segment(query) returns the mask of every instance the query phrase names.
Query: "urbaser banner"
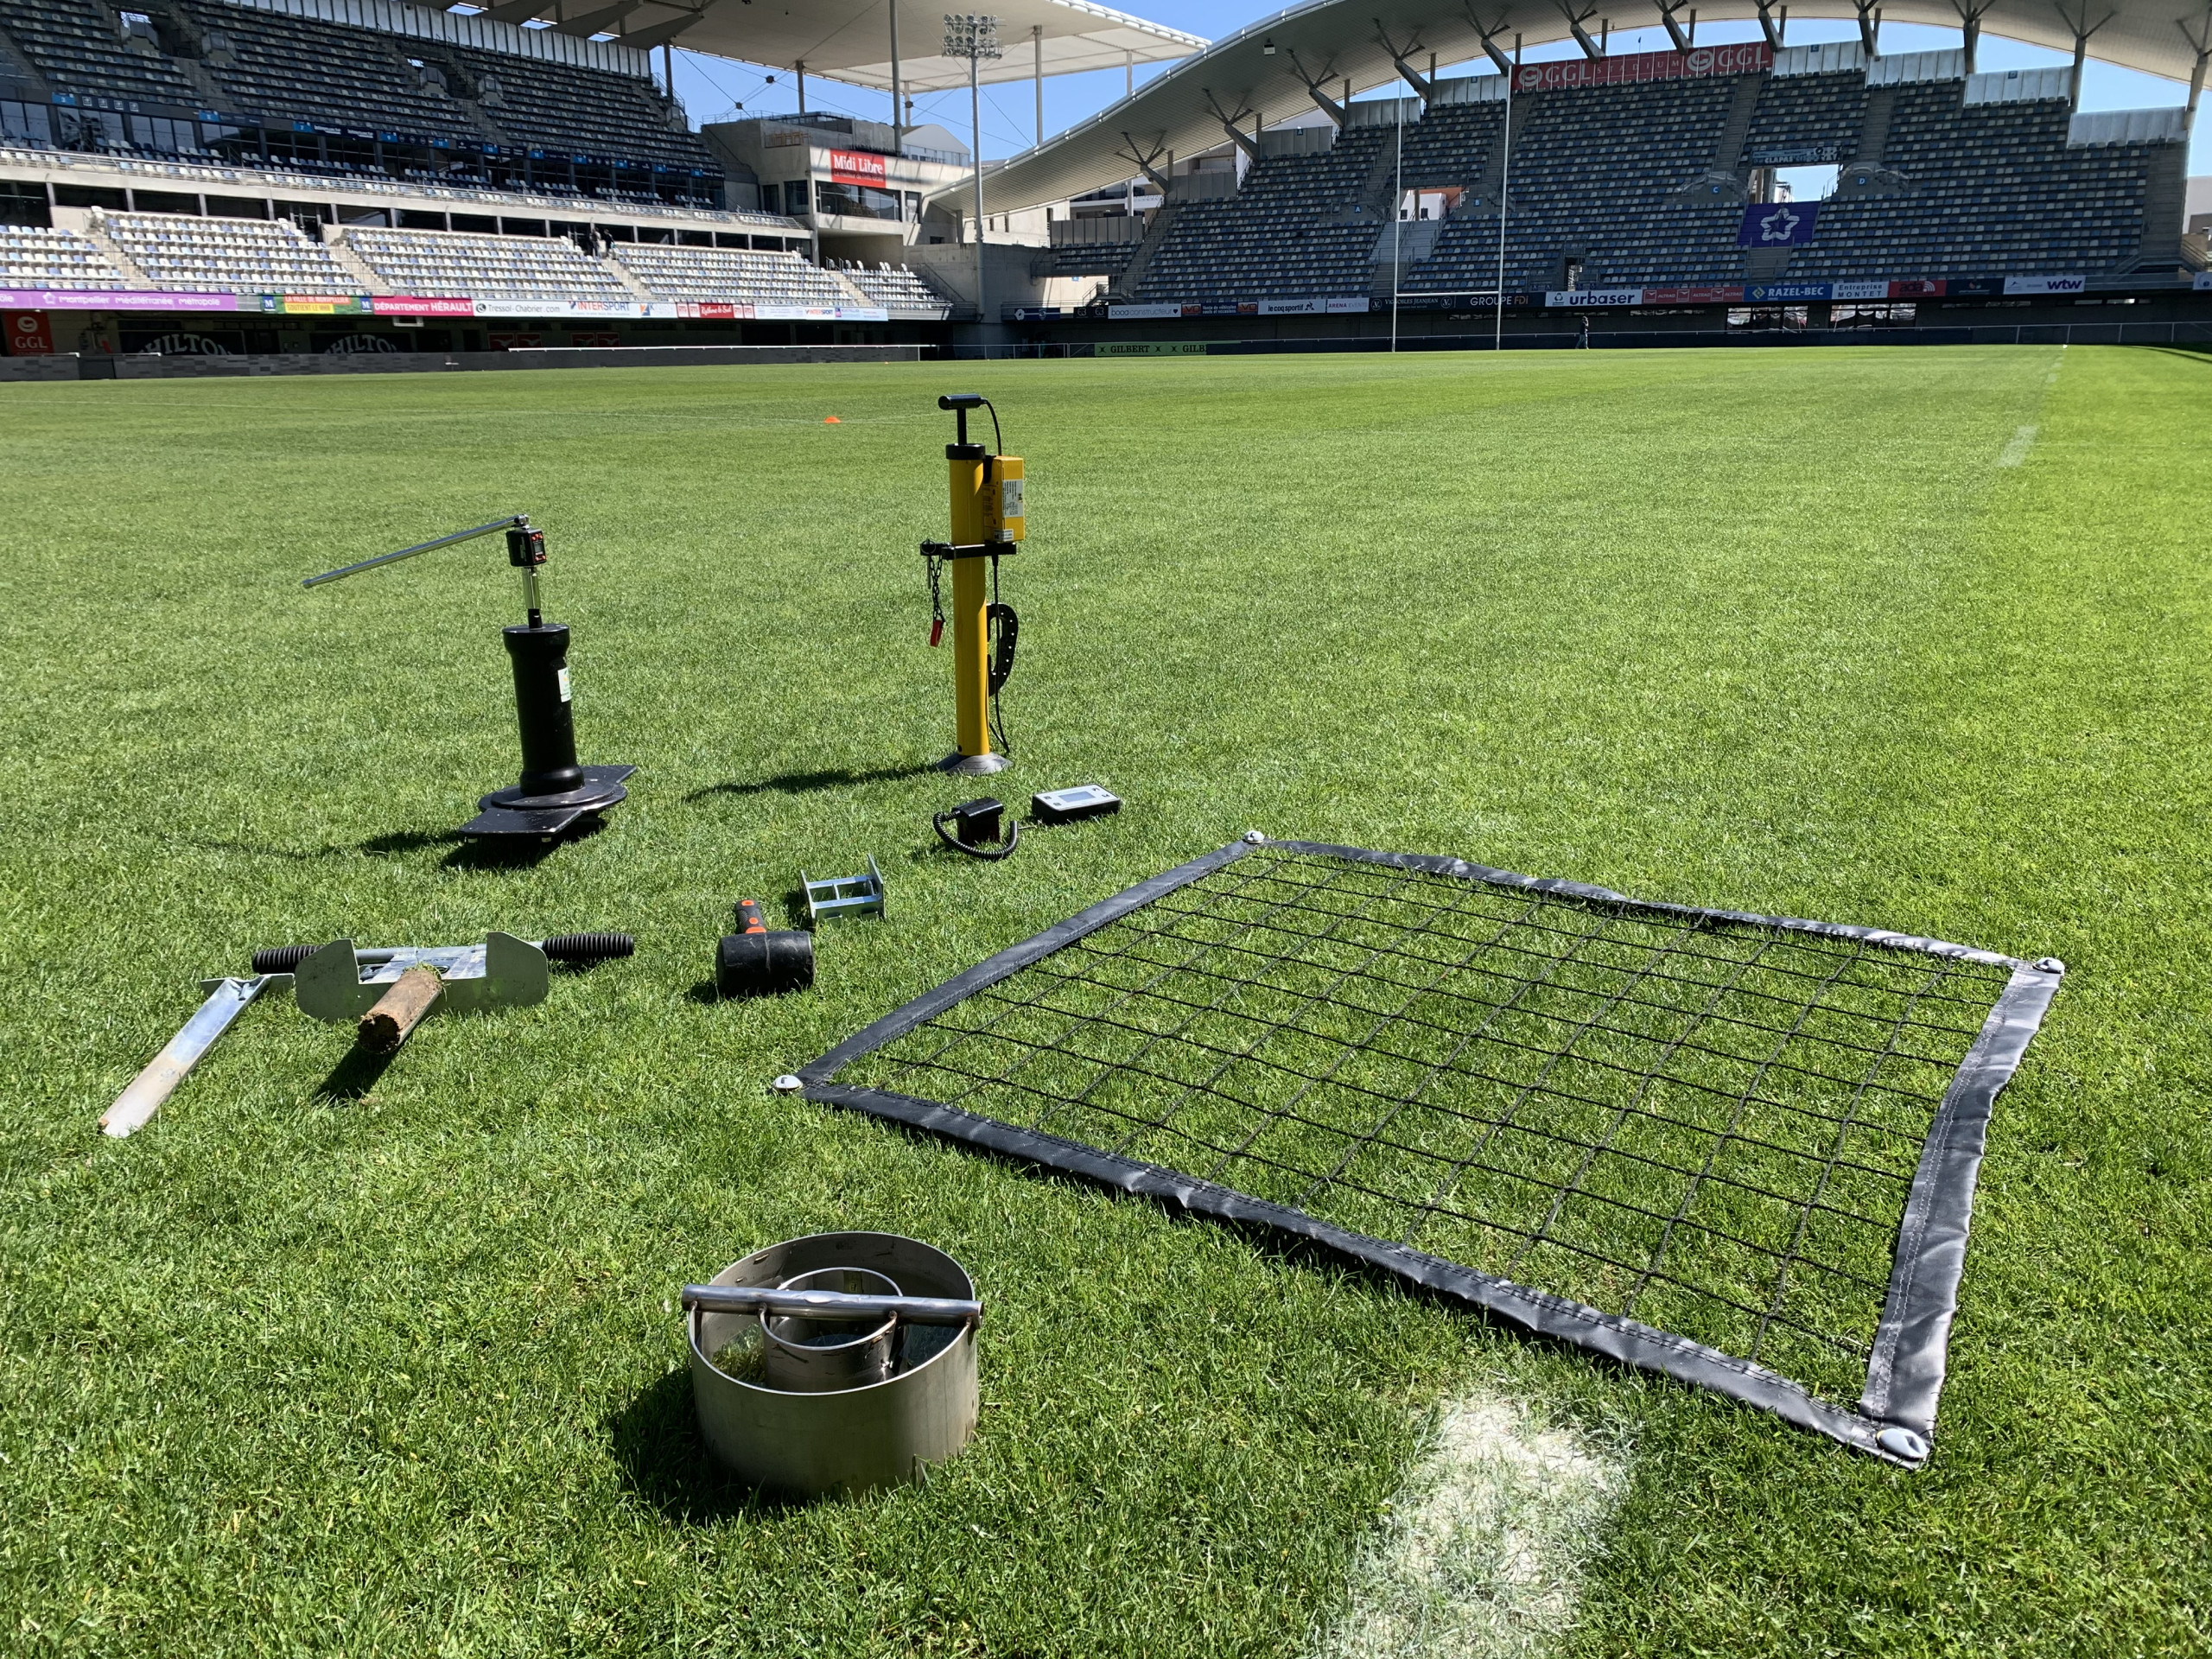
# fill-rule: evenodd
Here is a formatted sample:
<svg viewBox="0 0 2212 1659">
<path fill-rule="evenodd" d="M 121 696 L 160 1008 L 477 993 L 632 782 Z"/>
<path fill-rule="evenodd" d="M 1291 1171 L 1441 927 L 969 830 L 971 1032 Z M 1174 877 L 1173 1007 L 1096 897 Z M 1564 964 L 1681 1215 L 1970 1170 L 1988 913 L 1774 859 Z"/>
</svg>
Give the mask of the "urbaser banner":
<svg viewBox="0 0 2212 1659">
<path fill-rule="evenodd" d="M 1772 67 L 1773 53 L 1763 41 L 1697 48 L 1686 53 L 1665 52 L 1622 55 L 1595 60 L 1567 60 L 1521 66 L 1516 70 L 1513 91 L 1519 93 L 1641 82 L 1767 72 Z"/>
</svg>

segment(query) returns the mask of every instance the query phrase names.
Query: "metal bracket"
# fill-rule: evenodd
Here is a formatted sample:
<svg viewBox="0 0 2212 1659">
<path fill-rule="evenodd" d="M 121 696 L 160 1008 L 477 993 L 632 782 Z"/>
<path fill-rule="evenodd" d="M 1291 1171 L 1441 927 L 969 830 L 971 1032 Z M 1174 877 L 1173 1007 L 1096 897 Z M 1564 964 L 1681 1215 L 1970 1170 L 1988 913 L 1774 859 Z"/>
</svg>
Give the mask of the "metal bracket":
<svg viewBox="0 0 2212 1659">
<path fill-rule="evenodd" d="M 883 879 L 871 854 L 865 872 L 844 878 L 811 879 L 800 872 L 810 926 L 830 918 L 871 915 L 883 919 L 888 913 Z"/>
<path fill-rule="evenodd" d="M 1021 544 L 1014 542 L 963 544 L 925 542 L 919 544 L 919 550 L 925 558 L 957 560 L 988 557 L 1011 556 Z"/>
<path fill-rule="evenodd" d="M 550 987 L 548 959 L 539 946 L 500 931 L 492 931 L 483 944 L 358 952 L 352 939 L 341 939 L 324 946 L 302 962 L 295 971 L 295 1001 L 304 1014 L 332 1024 L 357 1021 L 408 969 L 420 966 L 435 969 L 444 982 L 444 1005 L 458 1011 L 529 1006 L 544 1000 Z"/>
</svg>

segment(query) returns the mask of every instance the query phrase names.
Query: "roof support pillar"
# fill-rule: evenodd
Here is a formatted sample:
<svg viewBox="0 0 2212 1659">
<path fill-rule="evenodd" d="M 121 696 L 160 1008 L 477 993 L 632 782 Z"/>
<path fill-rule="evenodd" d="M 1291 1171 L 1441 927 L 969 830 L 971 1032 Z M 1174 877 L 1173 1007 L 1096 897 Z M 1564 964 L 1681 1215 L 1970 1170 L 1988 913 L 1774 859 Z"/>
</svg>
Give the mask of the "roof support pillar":
<svg viewBox="0 0 2212 1659">
<path fill-rule="evenodd" d="M 1347 107 L 1332 99 L 1323 89 L 1322 81 L 1307 73 L 1294 48 L 1289 54 L 1295 73 L 1306 87 L 1315 105 L 1322 110 L 1339 130 L 1345 128 L 1349 118 Z M 1347 92 L 1346 105 L 1350 101 Z"/>
<path fill-rule="evenodd" d="M 1377 32 L 1377 41 L 1383 46 L 1401 76 L 1421 100 L 1425 108 L 1433 104 L 1436 90 L 1433 77 L 1433 60 L 1432 56 L 1430 76 L 1424 77 L 1408 60 L 1408 54 L 1421 50 L 1417 35 L 1409 41 L 1402 51 L 1395 45 L 1378 18 L 1375 20 Z"/>
<path fill-rule="evenodd" d="M 1497 43 L 1506 29 L 1507 18 L 1502 13 L 1495 25 L 1485 25 L 1476 13 L 1471 3 L 1463 3 L 1463 15 L 1481 41 L 1484 52 L 1499 73 L 1509 77 L 1513 73 L 1514 63 Z"/>
<path fill-rule="evenodd" d="M 2063 3 L 2054 5 L 2063 21 L 2067 23 L 2074 36 L 2074 54 L 2069 82 L 2069 110 L 2078 111 L 2088 41 L 2097 31 L 2111 21 L 2115 14 L 2109 11 L 2094 24 L 2089 24 L 2087 0 L 2076 0 L 2076 9 L 2070 16 Z"/>
<path fill-rule="evenodd" d="M 901 124 L 902 98 L 901 63 L 897 17 L 898 0 L 887 0 L 889 32 L 892 118 L 894 155 L 903 156 L 903 135 L 905 129 Z"/>
<path fill-rule="evenodd" d="M 1204 89 L 1209 108 L 1220 124 L 1225 134 L 1251 162 L 1256 163 L 1262 157 L 1256 137 L 1260 125 L 1256 112 L 1243 105 L 1236 114 L 1226 113 L 1210 89 Z M 1255 120 L 1255 135 L 1248 137 L 1238 124 L 1248 118 Z"/>
<path fill-rule="evenodd" d="M 1156 142 L 1148 146 L 1140 145 L 1127 130 L 1122 130 L 1125 149 L 1116 152 L 1117 156 L 1134 163 L 1159 192 L 1165 205 L 1170 191 L 1173 161 L 1172 153 L 1166 150 L 1162 143 Z M 1164 173 L 1159 169 L 1163 158 L 1171 171 Z"/>
<path fill-rule="evenodd" d="M 1976 73 L 1977 54 L 1981 16 L 1987 8 L 1988 0 L 1981 0 L 1981 4 L 1972 3 L 1972 0 L 1953 0 L 1954 8 L 1960 16 L 1961 26 L 1964 72 L 1969 74 Z"/>
<path fill-rule="evenodd" d="M 1662 19 L 1675 50 L 1684 54 L 1694 48 L 1696 13 L 1694 8 L 1688 10 L 1689 26 L 1686 31 L 1677 15 L 1685 10 L 1684 0 L 1657 0 Z"/>
<path fill-rule="evenodd" d="M 1587 60 L 1602 60 L 1605 54 L 1603 48 L 1591 37 L 1583 24 L 1595 11 L 1595 6 L 1586 6 L 1579 13 L 1570 8 L 1566 0 L 1560 0 L 1559 9 L 1567 22 L 1575 41 Z"/>
<path fill-rule="evenodd" d="M 1033 42 L 1034 56 L 1035 125 L 1035 143 L 1041 148 L 1045 137 L 1045 92 L 1043 31 L 1041 25 L 1033 25 Z"/>
<path fill-rule="evenodd" d="M 1770 49 L 1777 52 L 1783 49 L 1786 35 L 1788 7 L 1783 6 L 1777 24 L 1770 0 L 1756 0 L 1758 18 L 1765 41 Z"/>
<path fill-rule="evenodd" d="M 2185 22 L 2177 24 L 2195 52 L 2195 61 L 2190 80 L 2185 115 L 2185 130 L 2193 124 L 2206 80 L 2208 60 L 2212 60 L 2212 0 L 2209 0 L 2205 19 L 2193 33 Z"/>
<path fill-rule="evenodd" d="M 1882 19 L 1882 10 L 1871 0 L 1854 0 L 1861 44 L 1866 55 L 1870 60 L 1878 55 L 1878 32 Z"/>
</svg>

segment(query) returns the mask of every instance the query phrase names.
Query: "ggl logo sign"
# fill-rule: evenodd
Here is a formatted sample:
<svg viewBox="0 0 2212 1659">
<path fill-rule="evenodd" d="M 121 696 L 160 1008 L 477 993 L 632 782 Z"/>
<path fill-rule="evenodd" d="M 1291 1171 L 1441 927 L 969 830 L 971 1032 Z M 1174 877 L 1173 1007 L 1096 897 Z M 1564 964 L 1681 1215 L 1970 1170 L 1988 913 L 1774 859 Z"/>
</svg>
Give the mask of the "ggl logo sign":
<svg viewBox="0 0 2212 1659">
<path fill-rule="evenodd" d="M 44 312 L 16 309 L 8 314 L 8 354 L 19 356 L 51 354 L 53 349 L 48 318 Z"/>
</svg>

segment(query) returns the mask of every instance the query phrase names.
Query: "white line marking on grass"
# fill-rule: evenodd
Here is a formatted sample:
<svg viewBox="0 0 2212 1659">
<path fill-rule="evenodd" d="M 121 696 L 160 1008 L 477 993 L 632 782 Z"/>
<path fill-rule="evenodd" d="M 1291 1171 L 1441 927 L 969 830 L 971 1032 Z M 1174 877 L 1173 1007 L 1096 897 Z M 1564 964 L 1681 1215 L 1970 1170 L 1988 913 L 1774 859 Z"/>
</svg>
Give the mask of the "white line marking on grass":
<svg viewBox="0 0 2212 1659">
<path fill-rule="evenodd" d="M 1485 1659 L 1535 1655 L 1554 1648 L 1572 1626 L 1586 1563 L 1627 1486 L 1626 1459 L 1569 1431 L 1543 1427 L 1521 1404 L 1478 1391 L 1447 1404 L 1428 1446 L 1396 1497 L 1382 1535 L 1363 1549 L 1352 1570 L 1351 1606 L 1312 1649 L 1313 1659 Z"/>
<path fill-rule="evenodd" d="M 2035 424 L 2020 426 L 2001 452 L 1995 464 L 2000 467 L 2017 467 L 2023 464 L 2040 429 Z"/>
</svg>

